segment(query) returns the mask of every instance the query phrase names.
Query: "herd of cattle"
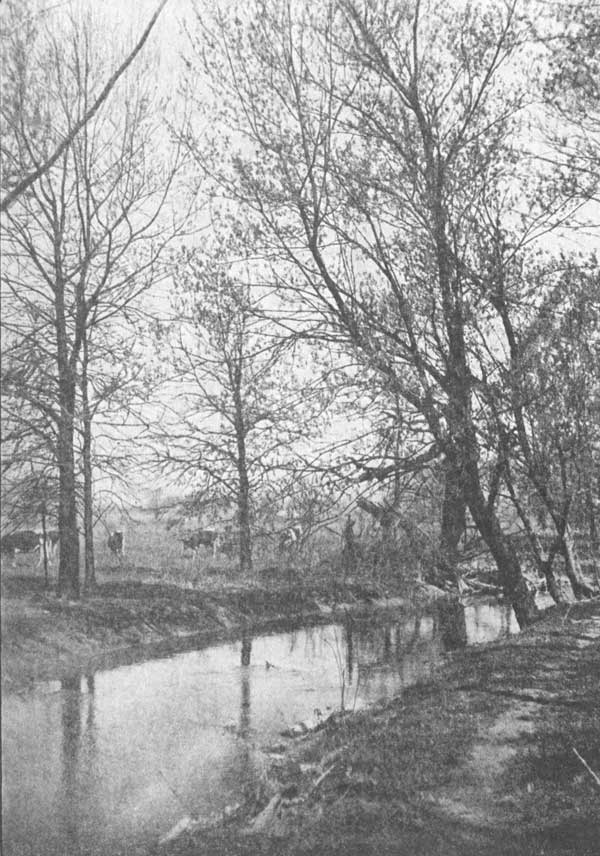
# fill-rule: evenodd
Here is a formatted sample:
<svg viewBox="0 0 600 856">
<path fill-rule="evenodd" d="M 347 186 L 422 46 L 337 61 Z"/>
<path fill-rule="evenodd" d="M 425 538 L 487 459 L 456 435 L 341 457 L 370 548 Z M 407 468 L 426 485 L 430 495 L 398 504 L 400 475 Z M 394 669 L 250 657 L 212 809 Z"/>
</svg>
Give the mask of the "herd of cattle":
<svg viewBox="0 0 600 856">
<path fill-rule="evenodd" d="M 47 530 L 44 540 L 44 534 L 30 530 L 21 530 L 3 536 L 0 540 L 0 553 L 10 559 L 14 559 L 17 554 L 39 552 L 37 567 L 41 566 L 44 561 L 44 552 L 49 565 L 54 564 L 57 557 L 59 544 L 59 530 Z M 114 531 L 109 533 L 107 545 L 112 554 L 118 557 L 123 556 L 124 536 L 123 531 Z"/>
<path fill-rule="evenodd" d="M 39 551 L 39 556 L 36 568 L 44 564 L 44 554 L 49 565 L 56 561 L 59 543 L 59 534 L 57 530 L 46 531 L 45 542 L 43 533 L 27 530 L 21 530 L 3 536 L 0 540 L 0 552 L 12 560 L 18 554 Z M 180 537 L 183 553 L 196 558 L 201 548 L 211 551 L 214 560 L 222 548 L 223 536 L 218 530 L 208 529 L 198 529 Z M 293 525 L 284 530 L 279 537 L 279 551 L 291 551 L 299 547 L 303 533 L 302 526 Z M 125 539 L 123 530 L 109 531 L 107 546 L 111 554 L 120 560 L 123 558 Z"/>
</svg>

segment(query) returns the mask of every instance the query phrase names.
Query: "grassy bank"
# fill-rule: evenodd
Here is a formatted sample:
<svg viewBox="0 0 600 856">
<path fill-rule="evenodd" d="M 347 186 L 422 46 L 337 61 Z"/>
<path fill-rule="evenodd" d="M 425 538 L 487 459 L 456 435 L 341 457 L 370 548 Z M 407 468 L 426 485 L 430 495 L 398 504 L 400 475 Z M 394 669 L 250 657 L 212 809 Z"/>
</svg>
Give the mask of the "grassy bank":
<svg viewBox="0 0 600 856">
<path fill-rule="evenodd" d="M 42 581 L 33 577 L 7 577 L 2 582 L 2 681 L 5 689 L 19 689 L 36 680 L 60 679 L 100 667 L 135 661 L 225 637 L 239 635 L 244 628 L 264 628 L 297 622 L 331 620 L 332 611 L 344 604 L 368 608 L 371 599 L 383 594 L 360 584 L 325 583 L 264 585 L 254 584 L 214 585 L 205 589 L 185 589 L 174 585 L 123 580 L 101 583 L 93 595 L 76 602 L 58 599 L 53 588 L 45 589 Z"/>
<path fill-rule="evenodd" d="M 399 698 L 378 708 L 333 719 L 322 731 L 288 745 L 286 752 L 271 756 L 268 780 L 258 804 L 247 807 L 244 815 L 212 828 L 199 828 L 184 834 L 168 848 L 169 855 L 220 854 L 296 856 L 303 854 L 381 854 L 437 856 L 560 854 L 567 856 L 597 856 L 600 845 L 600 661 L 600 604 L 588 603 L 565 610 L 553 609 L 543 622 L 521 635 L 496 644 L 459 652 L 445 661 L 432 682 L 406 690 Z"/>
</svg>

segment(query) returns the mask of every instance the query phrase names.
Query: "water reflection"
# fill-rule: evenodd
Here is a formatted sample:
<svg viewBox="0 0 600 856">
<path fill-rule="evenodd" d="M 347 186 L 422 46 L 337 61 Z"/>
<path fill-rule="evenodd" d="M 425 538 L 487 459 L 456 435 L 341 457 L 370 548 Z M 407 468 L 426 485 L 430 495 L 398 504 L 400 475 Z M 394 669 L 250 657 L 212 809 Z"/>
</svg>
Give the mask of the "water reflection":
<svg viewBox="0 0 600 856">
<path fill-rule="evenodd" d="M 338 624 L 254 637 L 247 632 L 238 643 L 226 643 L 160 660 L 103 671 L 62 682 L 58 687 L 41 687 L 29 696 L 6 696 L 3 712 L 4 810 L 4 853 L 73 856 L 81 853 L 96 854 L 151 847 L 183 814 L 204 815 L 256 794 L 261 778 L 260 746 L 279 740 L 281 731 L 319 710 L 358 706 L 391 697 L 428 675 L 444 651 L 469 643 L 492 639 L 517 629 L 510 609 L 478 603 L 464 609 L 444 608 L 430 615 L 406 615 L 376 625 L 349 618 Z"/>
<path fill-rule="evenodd" d="M 441 642 L 445 650 L 453 650 L 459 648 L 465 647 L 468 641 L 468 635 L 466 617 L 466 610 L 460 602 L 456 601 L 442 601 L 437 607 L 435 615 L 438 623 L 438 630 Z"/>
</svg>

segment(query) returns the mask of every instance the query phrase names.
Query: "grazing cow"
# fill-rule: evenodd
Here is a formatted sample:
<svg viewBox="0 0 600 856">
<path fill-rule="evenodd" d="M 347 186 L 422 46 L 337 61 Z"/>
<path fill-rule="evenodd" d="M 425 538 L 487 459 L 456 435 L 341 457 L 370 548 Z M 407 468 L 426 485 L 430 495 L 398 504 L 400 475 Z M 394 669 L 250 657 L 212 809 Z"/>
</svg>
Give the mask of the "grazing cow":
<svg viewBox="0 0 600 856">
<path fill-rule="evenodd" d="M 119 559 L 123 559 L 124 539 L 124 532 L 116 530 L 109 533 L 107 545 L 112 554 Z"/>
<path fill-rule="evenodd" d="M 53 564 L 57 556 L 59 544 L 59 534 L 58 530 L 46 530 L 46 555 L 48 564 Z M 39 532 L 38 537 L 39 558 L 37 567 L 41 567 L 43 565 L 44 557 L 44 534 Z"/>
<path fill-rule="evenodd" d="M 23 530 L 8 534 L 0 539 L 0 552 L 14 559 L 17 553 L 27 553 L 31 552 L 37 548 L 39 544 L 39 537 L 37 533 L 31 530 Z"/>
<path fill-rule="evenodd" d="M 298 549 L 303 533 L 303 528 L 298 524 L 289 527 L 282 532 L 281 532 L 279 540 L 279 547 L 280 551 L 292 551 Z"/>
<path fill-rule="evenodd" d="M 202 529 L 191 533 L 182 539 L 183 551 L 191 550 L 194 558 L 201 547 L 212 548 L 212 558 L 216 558 L 220 545 L 221 537 L 220 533 L 214 530 L 206 530 Z"/>
</svg>

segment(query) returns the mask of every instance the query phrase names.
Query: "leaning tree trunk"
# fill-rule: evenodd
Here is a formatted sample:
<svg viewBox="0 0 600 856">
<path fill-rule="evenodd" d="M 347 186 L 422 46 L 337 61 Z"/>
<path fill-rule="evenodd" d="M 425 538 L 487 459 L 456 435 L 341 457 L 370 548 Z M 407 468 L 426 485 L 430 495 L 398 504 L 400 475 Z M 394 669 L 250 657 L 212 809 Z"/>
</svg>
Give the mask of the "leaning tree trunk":
<svg viewBox="0 0 600 856">
<path fill-rule="evenodd" d="M 528 512 L 524 507 L 517 494 L 509 470 L 505 475 L 505 482 L 514 506 L 523 525 L 535 560 L 538 573 L 546 579 L 549 594 L 557 604 L 564 602 L 566 599 L 562 592 L 553 569 L 553 564 L 558 548 L 558 540 L 553 542 L 547 552 L 543 548 L 540 537 L 535 531 Z"/>
<path fill-rule="evenodd" d="M 519 626 L 524 627 L 534 622 L 539 615 L 535 601 L 535 593 L 530 591 L 522 572 L 519 560 L 515 548 L 503 533 L 496 514 L 493 509 L 488 507 L 482 491 L 477 467 L 471 463 L 466 474 L 465 494 L 470 512 L 479 531 L 494 558 L 505 594 L 512 604 Z"/>
<path fill-rule="evenodd" d="M 592 563 L 596 584 L 600 589 L 600 568 L 598 562 L 600 551 L 600 541 L 596 519 L 595 505 L 593 493 L 589 484 L 586 490 L 586 502 L 588 518 L 588 525 L 591 551 L 592 555 Z"/>
<path fill-rule="evenodd" d="M 448 398 L 446 414 L 447 434 L 445 449 L 449 465 L 454 470 L 463 498 L 480 533 L 494 557 L 505 594 L 512 604 L 520 627 L 527 626 L 539 617 L 533 593 L 528 590 L 515 549 L 504 536 L 493 508 L 493 502 L 487 503 L 484 496 L 479 469 L 479 447 L 472 406 L 472 391 L 473 379 L 469 364 L 465 331 L 466 325 L 463 286 L 460 273 L 454 259 L 453 242 L 448 233 L 446 200 L 444 196 L 444 168 L 437 156 L 431 131 L 422 113 L 417 114 L 425 152 L 425 167 L 427 179 L 434 251 L 448 346 L 445 387 Z"/>
<path fill-rule="evenodd" d="M 83 333 L 82 349 L 82 361 L 81 382 L 83 435 L 82 444 L 83 470 L 83 508 L 85 552 L 84 577 L 84 590 L 87 594 L 96 588 L 93 524 L 93 485 L 92 462 L 92 417 L 89 402 L 88 375 L 88 346 L 87 331 Z"/>
<path fill-rule="evenodd" d="M 535 535 L 533 537 L 535 548 L 535 553 L 540 573 L 545 577 L 549 594 L 557 605 L 568 600 L 562 592 L 555 574 L 553 570 L 553 562 L 558 550 L 558 543 L 556 540 L 549 548 L 545 557 L 544 555 L 539 536 Z"/>
<path fill-rule="evenodd" d="M 493 500 L 487 503 L 482 486 L 479 465 L 479 446 L 472 413 L 470 380 L 461 314 L 460 303 L 453 291 L 447 312 L 450 353 L 449 364 L 450 375 L 448 386 L 449 397 L 448 408 L 449 443 L 447 449 L 450 466 L 454 468 L 464 499 L 479 532 L 490 550 L 496 564 L 504 593 L 512 605 L 520 627 L 524 627 L 534 622 L 539 616 L 535 601 L 535 593 L 530 590 L 524 577 L 515 547 L 504 534 L 493 506 Z"/>
<path fill-rule="evenodd" d="M 565 572 L 570 582 L 574 594 L 577 599 L 594 597 L 595 593 L 594 589 L 586 583 L 582 573 L 573 537 L 568 524 L 561 539 L 561 548 L 565 561 Z"/>
</svg>

